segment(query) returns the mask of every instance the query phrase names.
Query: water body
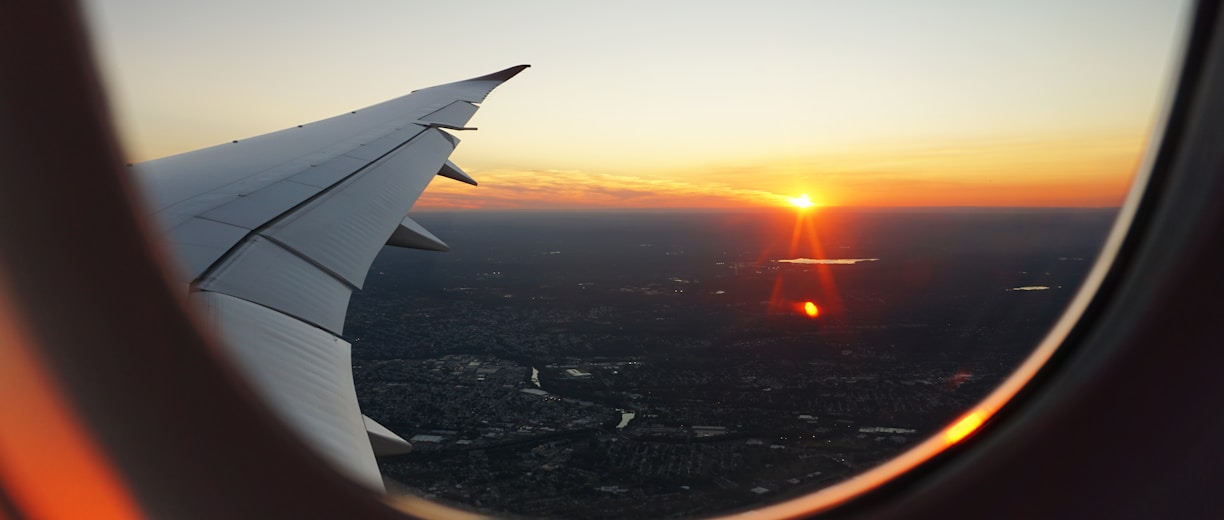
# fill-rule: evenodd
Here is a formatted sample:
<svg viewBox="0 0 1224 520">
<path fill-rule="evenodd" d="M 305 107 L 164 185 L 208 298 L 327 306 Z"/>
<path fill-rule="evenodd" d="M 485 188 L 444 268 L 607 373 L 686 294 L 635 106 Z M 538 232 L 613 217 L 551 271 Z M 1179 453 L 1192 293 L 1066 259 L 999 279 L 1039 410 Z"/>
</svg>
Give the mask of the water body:
<svg viewBox="0 0 1224 520">
<path fill-rule="evenodd" d="M 636 417 L 636 412 L 622 409 L 617 409 L 621 414 L 621 420 L 616 426 L 617 430 L 624 429 Z M 536 395 L 547 395 L 547 391 L 542 391 L 539 378 L 539 370 L 535 367 L 531 367 L 532 372 L 530 379 L 531 381 L 536 387 L 541 389 L 539 392 L 529 389 L 522 391 Z"/>
<path fill-rule="evenodd" d="M 618 410 L 621 414 L 621 421 L 617 424 L 616 429 L 623 429 L 635 418 L 636 414 L 634 411 Z"/>
<path fill-rule="evenodd" d="M 875 262 L 880 260 L 877 258 L 848 258 L 826 259 L 802 258 L 796 258 L 792 259 L 781 259 L 776 261 L 779 263 L 805 264 L 816 265 L 852 265 L 865 262 Z"/>
</svg>

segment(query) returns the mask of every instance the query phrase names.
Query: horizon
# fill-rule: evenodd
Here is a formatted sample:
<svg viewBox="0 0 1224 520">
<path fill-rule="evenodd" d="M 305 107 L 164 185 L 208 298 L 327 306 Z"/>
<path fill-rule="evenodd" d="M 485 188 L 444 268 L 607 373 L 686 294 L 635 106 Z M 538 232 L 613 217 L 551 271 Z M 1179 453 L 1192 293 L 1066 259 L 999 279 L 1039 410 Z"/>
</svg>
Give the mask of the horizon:
<svg viewBox="0 0 1224 520">
<path fill-rule="evenodd" d="M 198 4 L 168 1 L 152 8 L 134 0 L 95 0 L 85 3 L 101 75 L 128 161 L 139 162 L 282 129 L 350 111 L 424 87 L 470 78 L 524 62 L 534 66 L 495 90 L 471 123 L 479 132 L 465 132 L 452 160 L 481 182 L 480 188 L 437 182 L 416 203 L 422 209 L 581 207 L 609 208 L 782 206 L 802 193 L 821 206 L 1003 206 L 1108 207 L 1121 205 L 1161 118 L 1185 29 L 1186 2 L 1027 2 L 981 5 L 944 0 L 921 5 L 884 1 L 863 4 L 691 2 L 572 6 L 566 2 L 539 0 L 513 6 L 475 0 L 414 7 L 384 0 L 362 0 L 342 8 L 314 2 L 251 4 L 230 0 Z M 465 38 L 456 38 L 447 24 L 419 24 L 409 34 L 397 21 L 410 19 L 465 20 Z"/>
<path fill-rule="evenodd" d="M 594 207 L 586 208 L 564 207 L 536 208 L 525 207 L 505 208 L 448 208 L 444 207 L 414 208 L 409 215 L 434 214 L 442 213 L 449 214 L 520 213 L 524 214 L 535 213 L 547 214 L 560 213 L 755 213 L 794 214 L 819 213 L 824 211 L 889 212 L 930 212 L 937 211 L 960 212 L 1033 212 L 1056 211 L 1096 211 L 1107 212 L 1120 210 L 1121 206 L 967 206 L 822 206 L 799 210 L 793 207 L 775 206 L 694 207 Z"/>
</svg>

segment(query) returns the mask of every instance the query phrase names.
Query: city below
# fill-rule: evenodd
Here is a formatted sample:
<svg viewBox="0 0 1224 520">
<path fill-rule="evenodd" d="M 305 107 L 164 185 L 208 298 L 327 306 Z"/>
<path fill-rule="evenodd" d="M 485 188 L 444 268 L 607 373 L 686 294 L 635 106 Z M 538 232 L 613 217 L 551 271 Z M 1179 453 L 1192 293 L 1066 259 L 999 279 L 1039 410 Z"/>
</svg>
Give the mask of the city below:
<svg viewBox="0 0 1224 520">
<path fill-rule="evenodd" d="M 941 429 L 992 390 L 1038 343 L 1081 284 L 1113 220 L 1113 209 L 820 209 L 801 212 L 424 213 L 413 217 L 448 242 L 453 252 L 438 254 L 387 248 L 372 267 L 365 289 L 352 297 L 345 333 L 353 345 L 354 376 L 362 411 L 413 443 L 410 454 L 379 459 L 390 491 L 415 494 L 474 511 L 548 518 L 670 518 L 733 512 L 821 489 L 872 467 Z"/>
</svg>

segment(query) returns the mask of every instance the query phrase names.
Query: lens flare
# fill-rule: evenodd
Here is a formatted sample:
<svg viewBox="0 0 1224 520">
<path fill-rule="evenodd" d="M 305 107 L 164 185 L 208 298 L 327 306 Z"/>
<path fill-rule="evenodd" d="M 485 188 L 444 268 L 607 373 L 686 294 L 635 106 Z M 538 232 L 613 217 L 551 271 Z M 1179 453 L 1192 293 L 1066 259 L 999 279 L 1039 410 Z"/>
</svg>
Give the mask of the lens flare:
<svg viewBox="0 0 1224 520">
<path fill-rule="evenodd" d="M 814 318 L 818 316 L 820 311 L 818 307 L 812 301 L 808 301 L 803 304 L 803 310 L 804 314 L 810 318 Z"/>
</svg>

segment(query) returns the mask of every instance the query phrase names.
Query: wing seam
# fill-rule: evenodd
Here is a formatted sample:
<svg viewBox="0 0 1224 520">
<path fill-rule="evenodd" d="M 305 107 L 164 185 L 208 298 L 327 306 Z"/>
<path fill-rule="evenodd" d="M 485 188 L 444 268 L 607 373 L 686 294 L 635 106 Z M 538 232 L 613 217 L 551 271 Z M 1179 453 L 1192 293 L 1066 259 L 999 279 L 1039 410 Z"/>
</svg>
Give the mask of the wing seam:
<svg viewBox="0 0 1224 520">
<path fill-rule="evenodd" d="M 359 290 L 362 289 L 345 278 L 331 269 L 271 235 L 261 234 L 259 236 L 265 239 L 299 258 L 340 282 L 352 290 Z"/>
<path fill-rule="evenodd" d="M 198 275 L 189 285 L 195 290 L 199 282 L 214 274 L 220 266 L 230 261 L 236 252 L 244 247 L 256 236 L 270 237 L 263 234 L 267 229 L 281 222 L 288 216 L 330 193 L 366 170 L 371 166 L 399 150 L 408 144 L 426 134 L 429 129 L 427 128 L 358 168 L 331 185 L 310 196 L 253 229 L 239 240 Z M 329 269 L 323 269 L 328 274 L 341 280 L 345 285 L 354 286 L 349 282 L 339 277 Z M 295 255 L 301 257 L 302 253 L 286 248 Z M 284 247 L 280 241 L 272 241 L 279 246 Z M 313 265 L 319 266 L 317 262 L 307 260 Z M 435 131 L 445 134 L 439 130 Z"/>
<path fill-rule="evenodd" d="M 250 299 L 218 291 L 204 289 L 197 291 L 203 293 L 212 293 L 232 298 L 246 302 L 285 316 L 307 325 L 332 336 L 333 338 L 343 340 L 341 336 L 322 326 L 309 320 L 304 319 L 295 315 L 289 314 L 281 310 L 266 305 Z"/>
</svg>

